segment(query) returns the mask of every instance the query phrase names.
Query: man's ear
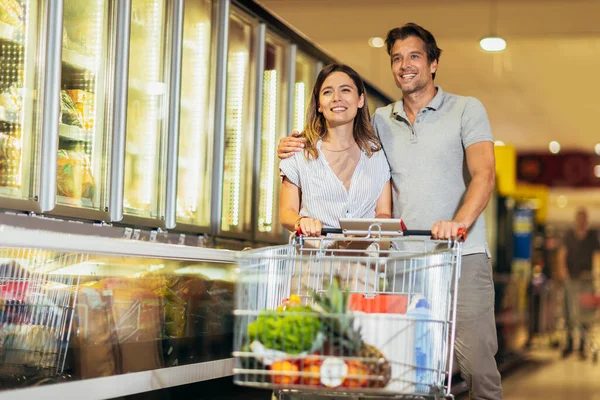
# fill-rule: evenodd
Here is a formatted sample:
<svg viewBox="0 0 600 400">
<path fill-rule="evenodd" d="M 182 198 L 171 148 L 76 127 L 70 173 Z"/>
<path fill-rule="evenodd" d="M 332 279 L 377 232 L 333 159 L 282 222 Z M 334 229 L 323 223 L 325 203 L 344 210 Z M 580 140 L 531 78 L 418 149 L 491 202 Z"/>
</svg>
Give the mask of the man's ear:
<svg viewBox="0 0 600 400">
<path fill-rule="evenodd" d="M 430 64 L 429 69 L 430 67 L 430 73 L 436 73 L 438 68 L 438 62 L 439 61 L 435 60 Z"/>
</svg>

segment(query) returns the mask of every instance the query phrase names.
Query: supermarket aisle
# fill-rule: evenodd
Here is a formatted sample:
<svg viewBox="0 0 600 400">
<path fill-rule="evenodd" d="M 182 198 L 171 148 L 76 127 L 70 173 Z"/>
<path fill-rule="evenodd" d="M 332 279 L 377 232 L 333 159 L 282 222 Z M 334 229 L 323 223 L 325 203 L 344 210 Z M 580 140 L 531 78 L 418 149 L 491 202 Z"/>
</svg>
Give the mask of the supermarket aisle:
<svg viewBox="0 0 600 400">
<path fill-rule="evenodd" d="M 600 364 L 592 364 L 591 360 L 582 361 L 576 354 L 562 361 L 557 350 L 534 350 L 526 362 L 503 376 L 504 400 L 530 400 L 534 399 L 555 400 L 561 400 L 565 399 L 572 400 L 600 400 Z M 464 400 L 469 396 L 459 396 L 456 400 Z"/>
</svg>

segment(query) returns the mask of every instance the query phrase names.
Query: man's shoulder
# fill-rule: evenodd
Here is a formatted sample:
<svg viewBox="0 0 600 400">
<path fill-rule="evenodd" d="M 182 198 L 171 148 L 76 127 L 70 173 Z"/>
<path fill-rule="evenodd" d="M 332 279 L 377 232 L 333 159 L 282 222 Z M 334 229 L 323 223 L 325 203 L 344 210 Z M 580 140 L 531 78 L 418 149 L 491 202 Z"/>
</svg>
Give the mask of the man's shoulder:
<svg viewBox="0 0 600 400">
<path fill-rule="evenodd" d="M 483 106 L 482 102 L 477 98 L 473 96 L 461 95 L 456 94 L 447 92 L 444 92 L 444 96 L 443 99 L 442 104 L 447 104 L 456 106 L 464 108 L 468 105 L 479 105 Z"/>
<path fill-rule="evenodd" d="M 385 106 L 376 108 L 376 109 L 373 115 L 373 119 L 380 118 L 390 118 L 393 112 L 394 106 L 396 103 L 396 101 Z"/>
</svg>

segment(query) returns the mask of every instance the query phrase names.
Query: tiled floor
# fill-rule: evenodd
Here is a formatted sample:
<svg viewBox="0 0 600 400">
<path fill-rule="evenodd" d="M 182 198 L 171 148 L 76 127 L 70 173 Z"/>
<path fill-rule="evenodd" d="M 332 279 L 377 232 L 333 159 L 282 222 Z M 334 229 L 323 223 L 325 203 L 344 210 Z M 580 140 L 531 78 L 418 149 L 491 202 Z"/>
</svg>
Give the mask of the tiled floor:
<svg viewBox="0 0 600 400">
<path fill-rule="evenodd" d="M 600 400 L 600 363 L 594 365 L 590 359 L 583 361 L 575 354 L 565 360 L 561 359 L 558 350 L 538 350 L 532 352 L 525 363 L 504 375 L 503 380 L 504 400 L 530 400 L 534 399 L 555 400 Z M 460 400 L 467 399 L 467 396 L 459 396 Z"/>
</svg>

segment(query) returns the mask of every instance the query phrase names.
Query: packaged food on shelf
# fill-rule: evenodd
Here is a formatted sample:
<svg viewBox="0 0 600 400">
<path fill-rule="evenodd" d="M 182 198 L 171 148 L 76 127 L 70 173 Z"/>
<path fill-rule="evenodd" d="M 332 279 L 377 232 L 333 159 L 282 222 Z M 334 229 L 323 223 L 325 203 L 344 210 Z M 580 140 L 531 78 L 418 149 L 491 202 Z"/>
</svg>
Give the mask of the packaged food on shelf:
<svg viewBox="0 0 600 400">
<path fill-rule="evenodd" d="M 77 199 L 93 199 L 95 194 L 95 184 L 87 154 L 80 151 L 59 150 L 57 160 L 57 195 Z"/>
<path fill-rule="evenodd" d="M 23 5 L 16 0 L 0 0 L 0 22 L 5 23 L 14 27 L 21 27 L 23 24 L 23 19 L 24 15 L 23 10 Z"/>
<path fill-rule="evenodd" d="M 75 358 L 73 362 L 74 373 L 81 378 L 90 378 L 115 375 L 117 371 L 118 350 L 116 337 L 112 329 L 114 324 L 107 299 L 102 295 L 102 290 L 89 287 L 81 287 L 77 294 L 76 318 L 74 320 L 74 327 L 71 345 L 74 350 Z"/>
<path fill-rule="evenodd" d="M 61 105 L 60 122 L 67 125 L 74 126 L 81 128 L 84 128 L 84 124 L 83 117 L 78 107 L 73 99 L 66 90 L 61 90 Z"/>
<path fill-rule="evenodd" d="M 77 89 L 75 90 L 67 90 L 68 95 L 72 98 L 82 118 L 83 126 L 85 130 L 94 128 L 94 101 L 95 97 L 94 93 L 82 90 Z"/>
</svg>

